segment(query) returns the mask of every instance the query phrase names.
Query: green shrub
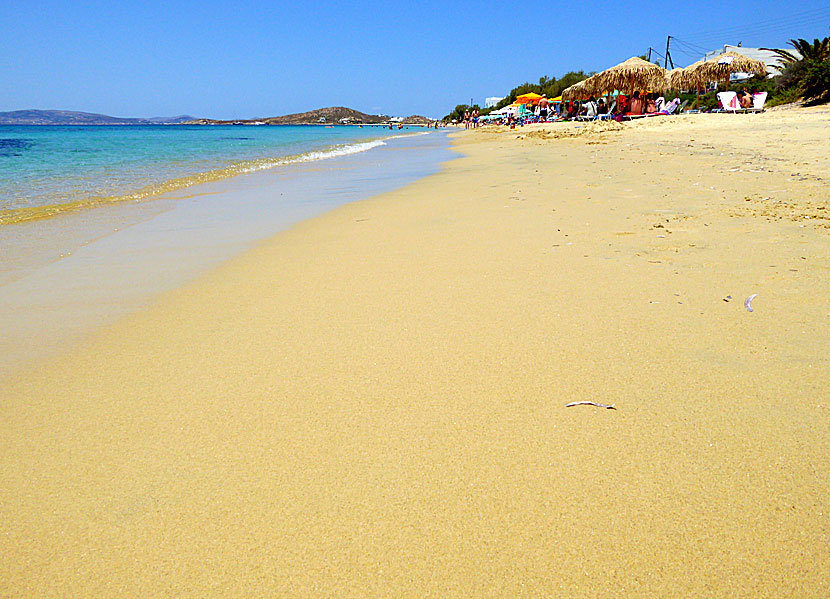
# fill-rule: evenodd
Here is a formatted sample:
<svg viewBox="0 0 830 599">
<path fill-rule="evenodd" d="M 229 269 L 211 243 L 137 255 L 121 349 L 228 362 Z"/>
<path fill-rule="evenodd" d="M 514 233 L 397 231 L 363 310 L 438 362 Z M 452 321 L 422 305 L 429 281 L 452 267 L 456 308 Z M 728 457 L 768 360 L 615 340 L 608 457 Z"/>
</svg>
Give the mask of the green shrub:
<svg viewBox="0 0 830 599">
<path fill-rule="evenodd" d="M 801 98 L 801 90 L 797 87 L 793 87 L 786 89 L 781 89 L 769 97 L 766 103 L 766 106 L 771 107 L 796 102 Z"/>
<path fill-rule="evenodd" d="M 819 100 L 823 98 L 829 99 L 830 93 L 830 61 L 805 61 L 807 64 L 801 82 L 804 98 L 810 100 Z"/>
</svg>

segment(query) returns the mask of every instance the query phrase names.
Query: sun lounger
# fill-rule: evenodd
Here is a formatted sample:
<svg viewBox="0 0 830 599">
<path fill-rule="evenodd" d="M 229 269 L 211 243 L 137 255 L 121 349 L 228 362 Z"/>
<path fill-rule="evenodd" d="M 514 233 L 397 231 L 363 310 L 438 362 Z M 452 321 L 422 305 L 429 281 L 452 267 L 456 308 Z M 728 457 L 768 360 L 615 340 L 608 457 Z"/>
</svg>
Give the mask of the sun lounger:
<svg viewBox="0 0 830 599">
<path fill-rule="evenodd" d="M 737 93 L 733 91 L 717 92 L 717 97 L 721 107 L 722 108 L 716 112 L 732 112 L 734 113 L 742 110 L 737 97 Z"/>
<path fill-rule="evenodd" d="M 646 118 L 660 116 L 667 116 L 676 113 L 677 105 L 673 102 L 666 105 L 666 109 L 658 112 L 638 114 L 627 114 L 623 117 L 628 120 L 634 120 L 642 118 Z"/>
<path fill-rule="evenodd" d="M 608 120 L 614 118 L 614 111 L 616 107 L 616 101 L 613 101 L 609 107 L 607 112 L 602 114 L 598 114 L 596 118 L 598 120 Z"/>
<path fill-rule="evenodd" d="M 764 112 L 764 105 L 768 95 L 768 92 L 759 92 L 754 94 L 753 95 L 753 107 L 745 110 L 748 112 Z"/>
</svg>

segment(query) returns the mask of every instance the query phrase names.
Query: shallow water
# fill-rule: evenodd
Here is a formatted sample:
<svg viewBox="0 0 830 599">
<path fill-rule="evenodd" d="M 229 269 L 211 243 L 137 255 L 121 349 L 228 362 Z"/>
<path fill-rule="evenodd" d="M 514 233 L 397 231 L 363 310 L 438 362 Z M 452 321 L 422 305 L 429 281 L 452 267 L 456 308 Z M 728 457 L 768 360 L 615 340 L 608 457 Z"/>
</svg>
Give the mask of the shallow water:
<svg viewBox="0 0 830 599">
<path fill-rule="evenodd" d="M 148 304 L 157 294 L 186 283 L 212 267 L 302 219 L 309 218 L 343 204 L 391 190 L 439 170 L 440 163 L 454 157 L 444 132 L 394 137 L 366 151 L 310 162 L 299 162 L 188 187 L 157 196 L 153 201 L 123 202 L 51 218 L 0 227 L 0 375 L 72 347 L 92 331 Z"/>
<path fill-rule="evenodd" d="M 172 191 L 249 172 L 274 168 L 288 163 L 309 161 L 362 151 L 380 144 L 382 139 L 409 133 L 408 129 L 392 131 L 375 127 L 251 126 L 0 126 L 0 224 L 17 222 L 114 202 L 148 198 Z"/>
</svg>

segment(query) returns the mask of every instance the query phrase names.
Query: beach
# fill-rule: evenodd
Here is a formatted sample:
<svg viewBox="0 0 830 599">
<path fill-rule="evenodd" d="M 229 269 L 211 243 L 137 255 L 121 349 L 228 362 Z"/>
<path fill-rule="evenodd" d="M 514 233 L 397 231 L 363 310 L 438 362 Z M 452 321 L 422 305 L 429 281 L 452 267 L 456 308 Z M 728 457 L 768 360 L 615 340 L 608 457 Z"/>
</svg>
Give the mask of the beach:
<svg viewBox="0 0 830 599">
<path fill-rule="evenodd" d="M 651 118 L 632 123 L 554 124 L 460 132 L 453 137 L 459 159 L 401 189 L 353 202 L 293 226 L 93 333 L 81 346 L 9 375 L 1 388 L 0 595 L 11 597 L 279 596 L 284 597 L 725 597 L 824 597 L 830 594 L 830 310 L 830 109 L 818 107 L 744 115 L 710 114 Z M 579 400 L 614 405 L 614 409 L 565 405 Z"/>
</svg>

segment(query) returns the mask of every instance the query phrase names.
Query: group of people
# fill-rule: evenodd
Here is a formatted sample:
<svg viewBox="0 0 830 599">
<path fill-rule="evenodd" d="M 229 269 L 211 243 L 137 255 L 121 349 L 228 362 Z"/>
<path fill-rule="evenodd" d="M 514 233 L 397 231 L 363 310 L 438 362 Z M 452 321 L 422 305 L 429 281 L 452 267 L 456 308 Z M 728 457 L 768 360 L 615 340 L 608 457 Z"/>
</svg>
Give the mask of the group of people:
<svg viewBox="0 0 830 599">
<path fill-rule="evenodd" d="M 474 106 L 472 111 L 468 110 L 465 111 L 463 119 L 465 129 L 473 128 L 477 128 L 479 125 L 480 114 L 477 106 Z"/>
<path fill-rule="evenodd" d="M 637 91 L 629 95 L 619 94 L 611 103 L 611 99 L 591 97 L 586 101 L 574 100 L 552 103 L 544 94 L 538 101 L 531 114 L 515 115 L 511 113 L 489 123 L 510 126 L 523 125 L 527 123 L 591 119 L 611 114 L 608 118 L 622 120 L 627 117 L 655 114 L 668 114 L 676 111 L 681 102 L 679 98 L 668 101 L 661 95 Z M 465 129 L 479 127 L 481 119 L 478 107 L 464 111 L 463 122 Z M 743 91 L 743 96 L 739 95 L 741 106 L 745 107 L 745 98 L 748 98 L 749 106 L 752 106 L 752 96 Z"/>
<path fill-rule="evenodd" d="M 574 120 L 578 118 L 595 118 L 599 116 L 608 114 L 612 109 L 614 118 L 622 119 L 623 117 L 674 112 L 680 103 L 679 97 L 669 102 L 664 97 L 638 91 L 628 96 L 619 93 L 616 99 L 610 106 L 605 98 L 590 97 L 587 101 L 574 100 L 562 102 L 559 108 L 559 113 L 552 119 L 548 119 L 548 113 L 556 113 L 548 110 L 547 103 L 545 95 L 540 101 L 534 113 L 538 121 L 543 122 L 550 120 Z M 750 95 L 750 104 L 752 100 Z"/>
<path fill-rule="evenodd" d="M 635 92 L 629 96 L 619 95 L 617 99 L 617 109 L 616 114 L 623 115 L 643 115 L 654 114 L 664 112 L 673 112 L 672 104 L 675 107 L 681 103 L 678 97 L 668 103 L 664 97 L 649 93 Z"/>
</svg>

